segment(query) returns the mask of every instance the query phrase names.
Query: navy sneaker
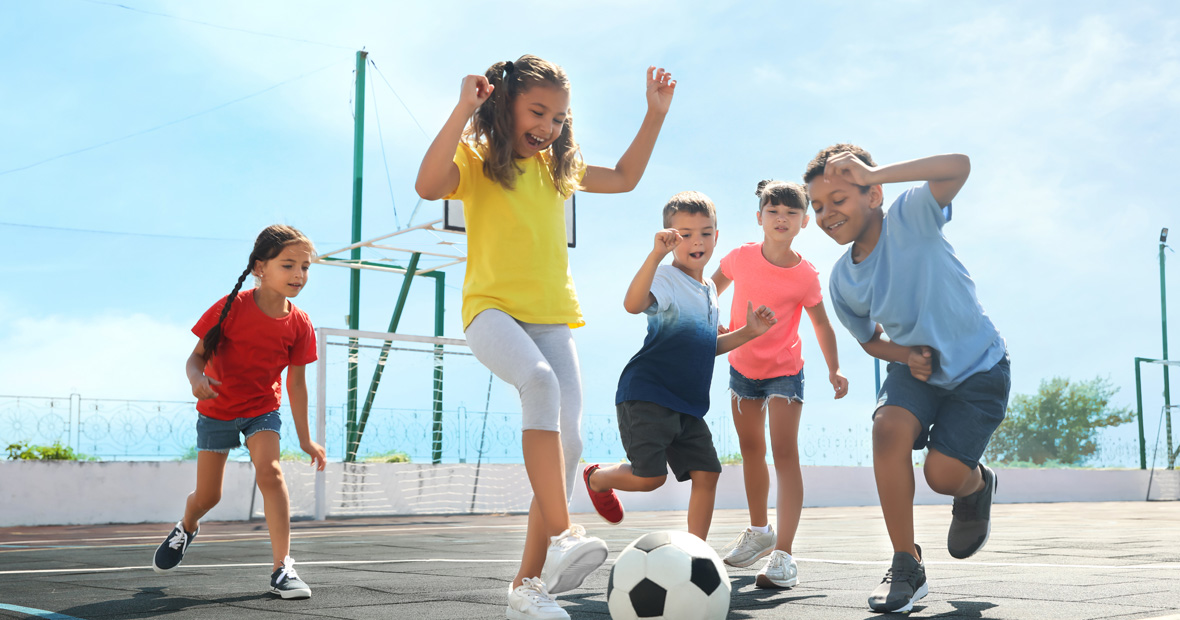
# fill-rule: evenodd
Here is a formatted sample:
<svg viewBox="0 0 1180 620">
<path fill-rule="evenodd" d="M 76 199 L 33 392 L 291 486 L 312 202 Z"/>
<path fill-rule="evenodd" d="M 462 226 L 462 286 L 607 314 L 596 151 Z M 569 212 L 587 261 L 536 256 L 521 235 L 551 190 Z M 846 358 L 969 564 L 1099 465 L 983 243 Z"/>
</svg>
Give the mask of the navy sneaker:
<svg viewBox="0 0 1180 620">
<path fill-rule="evenodd" d="M 311 597 L 311 591 L 307 584 L 301 580 L 294 569 L 294 559 L 286 555 L 281 566 L 272 573 L 270 583 L 270 592 L 278 595 L 285 599 L 305 599 Z"/>
<path fill-rule="evenodd" d="M 872 611 L 886 613 L 903 613 L 910 612 L 916 602 L 928 594 L 928 586 L 925 575 L 924 564 L 907 552 L 896 552 L 893 557 L 891 566 L 882 582 L 869 597 L 868 603 Z M 915 545 L 920 556 L 921 547 Z"/>
<path fill-rule="evenodd" d="M 199 532 L 199 525 L 196 532 L 189 533 L 184 530 L 182 521 L 177 523 L 172 531 L 156 550 L 153 561 L 153 570 L 158 573 L 164 573 L 173 569 L 180 564 L 188 547 L 195 538 Z"/>
<path fill-rule="evenodd" d="M 981 474 L 985 485 L 983 489 L 965 497 L 954 499 L 952 520 L 948 533 L 947 545 L 949 554 L 956 559 L 966 559 L 978 552 L 986 543 L 990 535 L 990 512 L 998 485 L 997 477 L 994 471 L 980 463 Z"/>
</svg>

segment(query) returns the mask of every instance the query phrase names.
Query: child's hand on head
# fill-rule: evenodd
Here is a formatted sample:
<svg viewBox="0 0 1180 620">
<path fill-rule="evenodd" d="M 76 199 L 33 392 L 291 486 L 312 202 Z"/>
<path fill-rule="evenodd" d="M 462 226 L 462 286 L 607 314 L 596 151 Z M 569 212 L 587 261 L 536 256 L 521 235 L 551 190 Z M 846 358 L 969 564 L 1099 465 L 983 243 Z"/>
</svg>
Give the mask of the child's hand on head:
<svg viewBox="0 0 1180 620">
<path fill-rule="evenodd" d="M 219 394 L 212 387 L 221 384 L 221 382 L 210 378 L 203 373 L 198 381 L 192 382 L 192 393 L 198 400 L 202 400 L 216 398 Z"/>
<path fill-rule="evenodd" d="M 828 159 L 824 169 L 824 181 L 829 182 L 834 178 L 840 178 L 852 184 L 860 186 L 867 186 L 875 184 L 871 179 L 871 175 L 875 168 L 870 167 L 852 153 L 848 152 L 843 152 Z"/>
<path fill-rule="evenodd" d="M 474 111 L 490 97 L 494 88 L 484 75 L 469 75 L 464 78 L 461 88 L 460 104 Z"/>
<path fill-rule="evenodd" d="M 769 330 L 777 321 L 774 317 L 774 312 L 764 305 L 760 306 L 756 309 L 752 306 L 752 301 L 747 301 L 747 318 L 746 325 L 750 327 L 755 337 L 758 336 Z"/>
<path fill-rule="evenodd" d="M 662 257 L 671 252 L 683 241 L 683 238 L 678 230 L 674 229 L 665 229 L 656 233 L 654 243 L 653 253 L 660 255 Z"/>
<path fill-rule="evenodd" d="M 829 379 L 835 391 L 835 399 L 840 399 L 847 395 L 848 387 L 848 380 L 842 374 L 838 368 L 837 370 L 830 372 Z"/>
<path fill-rule="evenodd" d="M 671 74 L 662 68 L 658 69 L 654 66 L 650 66 L 647 71 L 647 83 L 646 96 L 650 110 L 664 114 L 668 112 L 677 81 L 671 79 Z"/>
<path fill-rule="evenodd" d="M 932 373 L 933 367 L 931 346 L 918 346 L 910 347 L 910 352 L 907 363 L 914 378 L 924 382 L 928 380 Z"/>
</svg>

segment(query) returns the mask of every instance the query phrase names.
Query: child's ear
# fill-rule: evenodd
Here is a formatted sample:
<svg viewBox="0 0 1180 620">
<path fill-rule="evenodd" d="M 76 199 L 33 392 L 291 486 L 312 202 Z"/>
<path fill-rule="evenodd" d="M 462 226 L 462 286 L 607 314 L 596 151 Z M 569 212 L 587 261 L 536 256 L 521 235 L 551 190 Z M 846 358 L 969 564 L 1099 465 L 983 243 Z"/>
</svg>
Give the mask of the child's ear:
<svg viewBox="0 0 1180 620">
<path fill-rule="evenodd" d="M 878 184 L 870 187 L 869 193 L 870 197 L 870 208 L 875 209 L 881 208 L 883 205 L 883 189 L 882 185 Z"/>
<path fill-rule="evenodd" d="M 802 220 L 801 228 L 806 228 L 810 218 L 810 217 L 805 210 L 804 216 Z"/>
</svg>

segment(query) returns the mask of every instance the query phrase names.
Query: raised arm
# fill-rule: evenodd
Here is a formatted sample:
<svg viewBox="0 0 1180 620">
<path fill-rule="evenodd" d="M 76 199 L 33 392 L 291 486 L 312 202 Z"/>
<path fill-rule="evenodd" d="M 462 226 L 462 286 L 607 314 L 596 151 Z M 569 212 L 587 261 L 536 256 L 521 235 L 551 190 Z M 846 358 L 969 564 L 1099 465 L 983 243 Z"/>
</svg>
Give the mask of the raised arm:
<svg viewBox="0 0 1180 620">
<path fill-rule="evenodd" d="M 312 458 L 312 464 L 322 471 L 326 465 L 325 453 L 324 448 L 312 440 L 310 434 L 308 415 L 308 394 L 306 382 L 305 366 L 301 365 L 297 366 L 293 365 L 288 367 L 287 378 L 287 388 L 292 414 L 301 448 Z"/>
<path fill-rule="evenodd" d="M 886 183 L 929 181 L 931 193 L 941 207 L 950 203 L 964 185 L 970 173 L 970 159 L 964 154 L 944 154 L 875 167 L 868 166 L 851 153 L 845 152 L 829 159 L 824 170 L 825 179 L 836 175 L 856 185 L 868 186 Z"/>
<path fill-rule="evenodd" d="M 454 156 L 466 124 L 478 107 L 490 97 L 493 87 L 484 75 L 468 75 L 463 80 L 459 102 L 428 149 L 420 166 L 415 186 L 416 191 L 424 200 L 438 200 L 453 192 L 458 186 L 460 179 L 459 169 L 454 162 Z"/>
<path fill-rule="evenodd" d="M 653 248 L 634 277 L 625 295 L 624 306 L 629 313 L 636 314 L 641 313 L 657 301 L 651 292 L 651 288 L 656 270 L 664 257 L 682 242 L 683 238 L 677 229 L 665 229 L 656 233 Z"/>
<path fill-rule="evenodd" d="M 839 399 L 847 394 L 848 382 L 841 372 L 838 357 L 838 352 L 835 334 L 821 301 L 813 306 L 805 308 L 811 321 L 822 353 L 829 370 L 829 380 L 835 392 L 835 398 Z"/>
<path fill-rule="evenodd" d="M 630 191 L 636 187 L 647 166 L 657 138 L 671 103 L 676 83 L 664 69 L 652 66 L 647 69 L 647 95 L 648 109 L 637 134 L 630 146 L 613 168 L 588 165 L 581 183 L 583 190 L 592 193 L 621 193 Z"/>
<path fill-rule="evenodd" d="M 744 326 L 734 331 L 718 336 L 716 348 L 716 355 L 721 355 L 730 351 L 763 334 L 771 328 L 777 321 L 772 310 L 763 305 L 755 309 L 751 301 L 747 301 L 747 320 Z"/>
</svg>

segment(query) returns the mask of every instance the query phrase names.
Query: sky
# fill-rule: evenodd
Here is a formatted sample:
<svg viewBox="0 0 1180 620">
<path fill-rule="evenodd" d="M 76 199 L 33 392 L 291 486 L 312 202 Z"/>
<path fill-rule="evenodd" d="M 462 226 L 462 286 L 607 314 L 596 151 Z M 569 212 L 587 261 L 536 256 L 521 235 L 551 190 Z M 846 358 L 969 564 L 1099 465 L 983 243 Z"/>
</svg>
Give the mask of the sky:
<svg viewBox="0 0 1180 620">
<path fill-rule="evenodd" d="M 643 2 L 551 3 L 433 2 L 3 0 L 0 11 L 0 240 L 9 258 L 0 264 L 0 395 L 176 400 L 192 398 L 182 367 L 197 339 L 188 331 L 204 310 L 230 291 L 261 228 L 276 222 L 299 227 L 325 252 L 350 242 L 355 51 L 368 50 L 362 238 L 377 237 L 407 224 L 418 200 L 412 185 L 425 148 L 455 105 L 462 76 L 529 52 L 563 65 L 570 77 L 575 134 L 588 164 L 612 166 L 627 148 L 645 112 L 644 77 L 648 64 L 668 68 L 679 85 L 646 174 L 635 191 L 620 195 L 579 195 L 578 246 L 569 255 L 587 326 L 577 330 L 588 412 L 611 414 L 618 373 L 642 342 L 646 322 L 621 308 L 625 288 L 651 246 L 666 198 L 688 188 L 706 192 L 718 206 L 720 236 L 713 262 L 741 243 L 760 240 L 753 189 L 761 178 L 797 180 L 816 151 L 835 142 L 856 141 L 882 164 L 953 151 L 971 156 L 972 172 L 945 233 L 975 280 L 982 304 L 1009 344 L 1015 393 L 1034 393 L 1042 379 L 1107 377 L 1121 389 L 1115 404 L 1134 406 L 1133 357 L 1161 355 L 1159 229 L 1171 226 L 1180 237 L 1180 207 L 1172 194 L 1180 138 L 1180 18 L 1169 0 L 1129 3 L 1083 2 Z M 849 397 L 833 402 L 815 337 L 806 319 L 801 326 L 808 377 L 805 425 L 864 427 L 874 401 L 873 362 L 837 323 L 841 367 L 851 383 Z M 320 327 L 346 327 L 348 270 L 318 264 L 296 302 Z M 362 274 L 361 329 L 385 331 L 401 277 L 368 272 Z M 432 334 L 432 281 L 417 279 L 399 332 Z M 826 276 L 844 250 L 811 225 L 794 246 Z M 461 265 L 447 269 L 446 335 L 459 338 Z M 1180 263 L 1168 252 L 1172 349 L 1180 348 Z M 715 372 L 712 415 L 727 415 L 723 357 Z M 1145 374 L 1146 408 L 1158 412 L 1162 382 L 1155 370 Z M 422 203 L 413 224 L 440 217 L 441 204 Z M 888 202 L 908 185 L 885 187 Z M 512 407 L 510 394 L 497 394 L 497 406 Z"/>
</svg>

